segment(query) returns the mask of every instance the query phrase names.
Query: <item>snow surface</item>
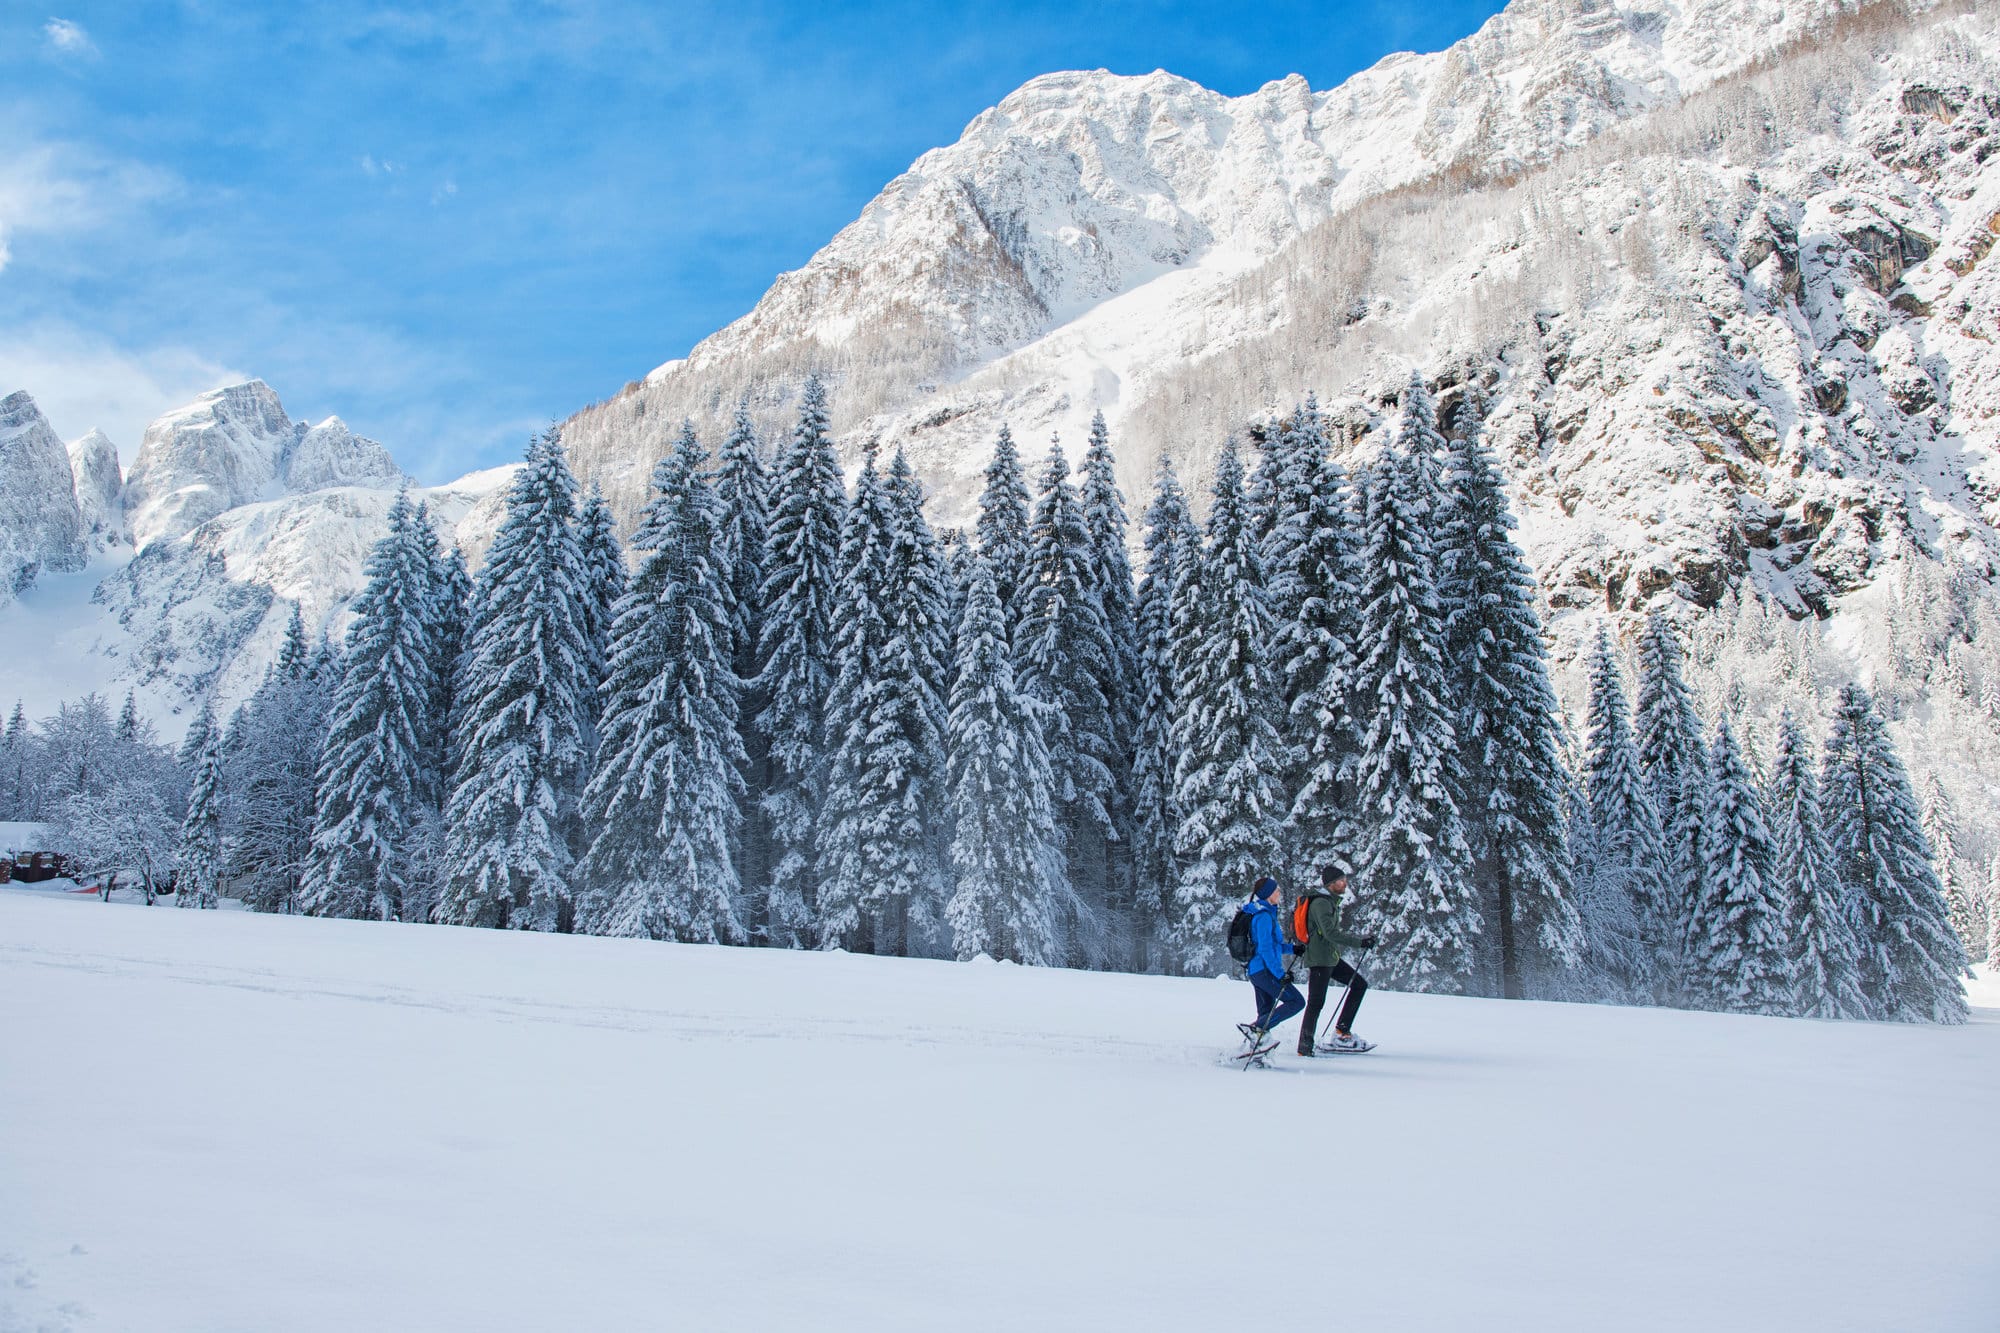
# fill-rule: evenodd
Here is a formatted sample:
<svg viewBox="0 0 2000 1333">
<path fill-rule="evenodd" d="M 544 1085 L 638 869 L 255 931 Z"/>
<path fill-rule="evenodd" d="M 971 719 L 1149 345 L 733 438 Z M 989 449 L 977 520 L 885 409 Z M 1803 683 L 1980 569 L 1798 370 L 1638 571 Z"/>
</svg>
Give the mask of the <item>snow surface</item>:
<svg viewBox="0 0 2000 1333">
<path fill-rule="evenodd" d="M 1371 994 L 1360 1027 L 1383 1044 L 1377 1053 L 1245 1074 L 1217 1063 L 1248 989 L 1229 983 L 129 907 L 0 889 L 0 1329 L 1101 1328 L 1228 1329 L 1309 1311 L 1368 1329 L 1988 1329 L 2000 1264 L 1991 1243 L 2000 1210 L 1978 1171 L 2000 1082 L 2000 1010 L 1948 1030 Z"/>
</svg>

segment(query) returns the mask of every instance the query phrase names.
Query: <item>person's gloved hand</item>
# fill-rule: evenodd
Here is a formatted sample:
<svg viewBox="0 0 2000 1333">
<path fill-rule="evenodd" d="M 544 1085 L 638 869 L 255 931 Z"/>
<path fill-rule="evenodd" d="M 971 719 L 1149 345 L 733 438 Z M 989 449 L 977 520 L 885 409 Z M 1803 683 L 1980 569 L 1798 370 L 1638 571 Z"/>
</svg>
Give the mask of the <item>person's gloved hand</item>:
<svg viewBox="0 0 2000 1333">
<path fill-rule="evenodd" d="M 1378 942 L 1378 937 L 1372 934 L 1360 937 L 1358 947 L 1365 948 L 1373 948 Z"/>
</svg>

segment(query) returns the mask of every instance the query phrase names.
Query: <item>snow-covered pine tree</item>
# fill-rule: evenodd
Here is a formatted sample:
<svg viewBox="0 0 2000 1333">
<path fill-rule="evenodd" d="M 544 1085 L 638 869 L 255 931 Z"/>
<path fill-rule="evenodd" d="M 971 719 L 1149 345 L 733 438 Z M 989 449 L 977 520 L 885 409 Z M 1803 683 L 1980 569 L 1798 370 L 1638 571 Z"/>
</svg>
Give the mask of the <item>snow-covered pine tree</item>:
<svg viewBox="0 0 2000 1333">
<path fill-rule="evenodd" d="M 1270 717 L 1273 686 L 1265 654 L 1272 635 L 1262 563 L 1244 490 L 1244 475 L 1236 439 L 1229 438 L 1218 461 L 1207 531 L 1207 549 L 1198 562 L 1189 553 L 1177 561 L 1176 619 L 1198 632 L 1175 679 L 1178 715 L 1174 744 L 1178 752 L 1174 800 L 1181 817 L 1174 850 L 1184 870 L 1170 897 L 1172 962 L 1187 974 L 1209 973 L 1218 963 L 1229 904 L 1278 864 L 1278 833 L 1286 808 L 1282 784 L 1283 744 Z"/>
<path fill-rule="evenodd" d="M 1414 465 L 1406 481 L 1414 501 L 1424 506 L 1426 529 L 1430 537 L 1431 579 L 1442 615 L 1449 623 L 1458 610 L 1461 595 L 1451 563 L 1452 551 L 1440 543 L 1451 528 L 1462 527 L 1453 513 L 1455 495 L 1445 484 L 1451 446 L 1439 424 L 1436 400 L 1419 371 L 1413 368 L 1401 398 L 1401 409 L 1394 437 L 1394 452 Z M 1446 702 L 1455 708 L 1456 672 L 1449 669 L 1440 680 Z M 1455 760 L 1448 760 L 1447 780 L 1456 782 Z"/>
<path fill-rule="evenodd" d="M 937 538 L 945 570 L 946 622 L 952 633 L 953 650 L 949 660 L 956 662 L 956 631 L 963 617 L 966 600 L 969 593 L 972 564 L 975 554 L 962 529 L 945 528 L 938 531 Z"/>
<path fill-rule="evenodd" d="M 1118 966 L 1130 966 L 1135 956 L 1133 857 L 1133 774 L 1140 702 L 1139 642 L 1135 606 L 1135 587 L 1127 546 L 1128 519 L 1123 495 L 1118 487 L 1107 425 L 1101 411 L 1093 415 L 1079 496 L 1092 551 L 1090 565 L 1109 648 L 1100 685 L 1110 721 L 1106 761 L 1111 780 L 1107 802 L 1115 838 L 1107 850 L 1106 900 L 1110 927 L 1119 940 L 1113 954 Z"/>
<path fill-rule="evenodd" d="M 440 553 L 434 565 L 432 580 L 433 615 L 432 619 L 438 692 L 431 712 L 436 730 L 431 764 L 438 781 L 437 802 L 441 809 L 457 764 L 452 747 L 457 713 L 457 693 L 469 625 L 472 583 L 462 550 L 454 544 L 449 552 Z"/>
<path fill-rule="evenodd" d="M 895 794 L 875 784 L 883 774 L 874 768 L 878 715 L 887 706 L 886 655 L 894 590 L 889 585 L 888 562 L 893 523 L 889 497 L 876 464 L 876 445 L 870 441 L 844 520 L 838 559 L 841 581 L 834 616 L 834 681 L 825 706 L 828 768 L 818 847 L 818 947 L 896 953 L 903 940 L 881 910 L 886 904 L 878 879 L 896 815 L 889 807 Z"/>
<path fill-rule="evenodd" d="M 1793 945 L 1784 894 L 1774 872 L 1772 840 L 1757 791 L 1757 784 L 1726 719 L 1720 721 L 1711 747 L 1703 849 L 1706 858 L 1689 947 L 1691 993 L 1707 1007 L 1740 1013 L 1781 1014 L 1793 1012 L 1797 991 Z"/>
<path fill-rule="evenodd" d="M 0 733 L 0 817 L 10 821 L 25 819 L 27 812 L 28 725 L 22 701 L 17 699 L 4 731 Z"/>
<path fill-rule="evenodd" d="M 906 899 L 911 913 L 904 924 L 907 948 L 937 951 L 949 945 L 943 910 L 948 893 L 947 859 L 951 830 L 946 814 L 948 702 L 954 667 L 956 626 L 951 617 L 952 579 L 944 553 L 924 513 L 926 492 L 899 446 L 892 458 L 887 481 L 893 522 L 888 564 L 889 583 L 896 591 L 886 663 L 895 688 L 889 720 L 910 757 L 912 777 L 900 798 L 908 832 L 911 893 L 894 895 Z M 899 764 L 892 745 L 888 763 Z"/>
<path fill-rule="evenodd" d="M 1985 915 L 1982 902 L 1958 858 L 1958 818 L 1935 770 L 1926 772 L 1920 783 L 1920 825 L 1931 849 L 1935 871 L 1945 896 L 1952 925 L 1970 957 L 1978 957 L 1985 938 Z"/>
<path fill-rule="evenodd" d="M 1932 866 L 1908 778 L 1865 688 L 1853 683 L 1841 689 L 1834 722 L 1825 748 L 1822 793 L 1833 852 L 1855 907 L 1863 993 L 1872 1017 L 1895 1021 L 1955 1023 L 1965 1021 L 1968 1011 L 1960 980 L 1967 967 L 1965 952 L 1950 924 L 1948 907 Z"/>
<path fill-rule="evenodd" d="M 223 852 L 222 819 L 224 807 L 221 741 L 210 704 L 205 703 L 189 735 L 201 737 L 190 765 L 191 777 L 187 807 L 182 820 L 174 861 L 176 905 L 183 908 L 215 909 L 218 905 Z"/>
<path fill-rule="evenodd" d="M 1354 775 L 1359 836 L 1356 848 L 1356 910 L 1360 924 L 1381 939 L 1372 970 L 1402 988 L 1458 993 L 1474 978 L 1482 926 L 1478 901 L 1469 882 L 1470 858 L 1457 803 L 1452 706 L 1439 692 L 1444 679 L 1442 610 L 1436 589 L 1429 525 L 1434 517 L 1423 454 L 1398 449 L 1383 459 L 1367 489 L 1361 621 L 1354 697 L 1362 737 Z"/>
<path fill-rule="evenodd" d="M 598 488 L 593 484 L 577 520 L 576 536 L 585 574 L 588 639 L 591 650 L 589 675 L 590 687 L 586 712 L 591 730 L 587 737 L 589 772 L 595 769 L 597 739 L 595 727 L 602 705 L 597 691 L 606 674 L 611 621 L 626 584 L 626 568 L 613 517 Z M 682 434 L 691 438 L 693 432 L 691 423 L 683 422 Z M 577 846 L 585 840 L 580 833 Z"/>
<path fill-rule="evenodd" d="M 579 926 L 590 933 L 705 943 L 740 943 L 747 937 L 738 911 L 742 887 L 731 855 L 743 789 L 737 715 L 740 684 L 731 665 L 735 646 L 729 579 L 733 569 L 723 556 L 721 503 L 701 470 L 706 457 L 692 431 L 685 429 L 651 476 L 654 493 L 632 542 L 645 558 L 614 609 L 598 767 L 582 799 L 586 823 L 596 834 L 578 868 Z"/>
<path fill-rule="evenodd" d="M 1767 803 L 1773 833 L 1773 870 L 1788 912 L 1797 1012 L 1804 1016 L 1830 1019 L 1866 1016 L 1866 1003 L 1859 989 L 1859 960 L 1852 922 L 1826 834 L 1811 744 L 1787 710 L 1780 716 Z"/>
<path fill-rule="evenodd" d="M 1704 863 L 1701 844 L 1708 765 L 1701 725 L 1683 674 L 1683 654 L 1678 636 L 1663 614 L 1651 613 L 1640 636 L 1636 725 L 1640 760 L 1663 831 L 1669 897 L 1679 939 L 1686 940 Z"/>
<path fill-rule="evenodd" d="M 743 774 L 746 792 L 739 829 L 736 868 L 745 893 L 744 923 L 755 940 L 769 940 L 768 905 L 763 898 L 770 885 L 770 836 L 761 798 L 771 782 L 767 742 L 755 721 L 770 703 L 757 681 L 764 616 L 763 590 L 770 531 L 771 481 L 761 443 L 750 420 L 746 402 L 739 402 L 728 434 L 720 450 L 713 486 L 722 511 L 716 556 L 729 588 L 732 668 L 744 687 L 738 706 L 738 728 L 745 755 Z"/>
<path fill-rule="evenodd" d="M 1053 778 L 1041 735 L 1038 705 L 1016 687 L 1003 613 L 989 565 L 976 554 L 970 561 L 965 614 L 956 636 L 958 655 L 950 698 L 948 787 L 953 833 L 949 858 L 956 882 L 945 912 L 955 953 L 962 960 L 982 955 L 1033 965 L 1057 962 L 1064 952 L 1060 922 L 1078 914 L 1064 883 L 1051 792 Z"/>
<path fill-rule="evenodd" d="M 296 606 L 279 655 L 257 689 L 233 717 L 224 742 L 229 799 L 223 873 L 247 908 L 269 912 L 300 910 L 300 891 L 310 847 L 318 765 L 327 730 L 327 719 L 338 672 L 329 665 L 320 670 Z"/>
<path fill-rule="evenodd" d="M 313 648 L 305 629 L 300 605 L 293 602 L 284 638 L 273 668 L 280 676 L 296 680 L 310 670 Z"/>
<path fill-rule="evenodd" d="M 212 705 L 206 701 L 190 724 L 177 754 L 177 762 L 184 772 L 192 779 L 195 767 L 208 743 L 216 726 Z"/>
<path fill-rule="evenodd" d="M 978 552 L 990 565 L 1010 636 L 1025 606 L 1024 583 L 1027 577 L 1029 529 L 1031 505 L 1021 461 L 1009 428 L 1003 423 L 995 442 L 993 456 L 987 468 L 975 530 Z"/>
<path fill-rule="evenodd" d="M 541 930 L 568 928 L 573 908 L 567 880 L 576 856 L 577 814 L 595 722 L 585 716 L 598 683 L 592 676 L 590 577 L 576 534 L 577 486 L 554 428 L 534 438 L 507 497 L 506 515 L 476 582 L 460 687 L 455 784 L 447 810 L 447 888 L 438 915 L 454 924 Z"/>
<path fill-rule="evenodd" d="M 438 694 L 433 567 L 422 538 L 430 534 L 403 492 L 389 510 L 387 532 L 372 550 L 365 568 L 367 583 L 357 597 L 318 771 L 314 830 L 302 888 L 304 910 L 315 915 L 403 920 L 421 808 L 435 803 L 437 775 L 433 767 L 438 726 L 433 714 Z"/>
<path fill-rule="evenodd" d="M 1351 776 L 1360 743 L 1352 690 L 1358 629 L 1358 534 L 1345 469 L 1329 458 L 1316 400 L 1309 398 L 1288 429 L 1294 461 L 1281 495 L 1299 488 L 1298 515 L 1281 514 L 1270 544 L 1278 606 L 1273 655 L 1286 706 L 1284 732 L 1290 765 L 1287 843 L 1291 874 L 1315 879 L 1323 866 L 1354 867 L 1354 841 Z"/>
<path fill-rule="evenodd" d="M 122 743 L 131 744 L 139 743 L 146 728 L 137 710 L 135 693 L 128 691 L 115 727 L 115 738 Z"/>
<path fill-rule="evenodd" d="M 1988 915 L 1988 933 L 1986 950 L 1984 956 L 1987 968 L 2000 970 L 2000 853 L 1989 859 L 1986 896 Z"/>
<path fill-rule="evenodd" d="M 1483 438 L 1485 399 L 1471 376 L 1448 457 L 1446 521 L 1441 534 L 1447 582 L 1454 588 L 1445 613 L 1446 661 L 1455 683 L 1455 727 L 1461 770 L 1461 811 L 1474 857 L 1475 877 L 1497 941 L 1499 992 L 1514 999 L 1525 995 L 1525 977 L 1559 975 L 1577 963 L 1583 945 L 1563 820 L 1557 703 L 1548 675 L 1533 574 L 1510 534 L 1515 525 L 1496 466 Z"/>
<path fill-rule="evenodd" d="M 793 946 L 816 939 L 817 863 L 828 748 L 824 709 L 834 681 L 835 613 L 841 592 L 840 544 L 846 491 L 828 428 L 826 395 L 818 377 L 811 377 L 802 392 L 799 421 L 780 461 L 775 479 L 763 598 L 765 622 L 760 644 L 761 665 L 755 689 L 767 702 L 755 725 L 769 756 L 769 785 L 761 798 L 771 845 L 769 883 L 758 896 L 764 902 L 770 943 Z"/>
<path fill-rule="evenodd" d="M 1176 646 L 1172 604 L 1178 569 L 1183 560 L 1198 563 L 1200 539 L 1169 458 L 1160 455 L 1153 496 L 1143 516 L 1146 567 L 1134 601 L 1138 641 L 1137 704 L 1134 737 L 1132 859 L 1134 882 L 1134 965 L 1146 971 L 1159 967 L 1165 942 L 1166 906 L 1180 870 L 1173 843 L 1181 820 L 1173 798 L 1177 753 L 1174 743 Z"/>
<path fill-rule="evenodd" d="M 1618 665 L 1607 633 L 1601 626 L 1590 656 L 1587 728 L 1581 774 L 1588 803 L 1589 848 L 1580 850 L 1578 864 L 1586 868 L 1580 903 L 1587 963 L 1598 978 L 1602 997 L 1638 1004 L 1664 1001 L 1681 952 L 1680 917 L 1669 909 L 1659 822 L 1641 771 Z"/>
<path fill-rule="evenodd" d="M 1092 919 L 1092 927 L 1064 922 L 1064 932 L 1081 951 L 1072 960 L 1088 967 L 1105 964 L 1104 915 L 1110 895 L 1110 850 L 1117 836 L 1113 821 L 1116 798 L 1112 769 L 1115 721 L 1102 686 L 1115 669 L 1094 564 L 1096 551 L 1058 439 L 1052 439 L 1031 524 L 1022 613 L 1015 636 L 1016 677 L 1022 691 L 1043 704 L 1043 737 L 1049 756 L 1065 879 Z"/>
</svg>

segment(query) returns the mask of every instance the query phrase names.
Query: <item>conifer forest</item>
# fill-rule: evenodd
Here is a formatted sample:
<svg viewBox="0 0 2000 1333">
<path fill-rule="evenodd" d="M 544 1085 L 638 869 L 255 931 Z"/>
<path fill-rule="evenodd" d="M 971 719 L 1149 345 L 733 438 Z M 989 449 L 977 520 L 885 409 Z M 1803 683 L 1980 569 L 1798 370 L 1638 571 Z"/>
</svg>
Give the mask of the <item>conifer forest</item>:
<svg viewBox="0 0 2000 1333">
<path fill-rule="evenodd" d="M 1954 830 L 1913 787 L 1866 689 L 1846 685 L 1831 716 L 1786 715 L 1762 755 L 1730 714 L 1702 717 L 1684 675 L 1682 631 L 1655 614 L 1624 644 L 1607 618 L 1587 656 L 1581 713 L 1566 717 L 1552 684 L 1537 582 L 1515 540 L 1476 372 L 1442 402 L 1413 376 L 1394 420 L 1362 440 L 1334 440 L 1312 399 L 1225 442 L 1197 487 L 1163 461 L 1135 520 L 1115 477 L 1115 444 L 1098 416 L 1074 468 L 1060 439 L 1039 452 L 998 431 L 971 531 L 933 529 L 910 461 L 864 445 L 850 486 L 818 378 L 804 383 L 788 439 L 760 440 L 745 411 L 720 441 L 686 428 L 652 470 L 650 499 L 624 543 L 602 497 L 581 494 L 556 429 L 532 440 L 492 548 L 475 574 L 407 496 L 396 503 L 342 643 L 311 642 L 299 619 L 259 689 L 232 717 L 200 716 L 176 755 L 135 712 L 90 696 L 32 724 L 17 705 L 0 742 L 0 817 L 47 822 L 76 866 L 197 910 L 231 897 L 258 911 L 1189 975 L 1221 973 L 1228 916 L 1262 874 L 1295 892 L 1332 865 L 1352 874 L 1355 926 L 1378 939 L 1367 964 L 1380 983 L 1406 990 L 1914 1022 L 1962 1022 L 1966 966 L 2000 952 L 1988 902 L 1941 881 Z"/>
</svg>

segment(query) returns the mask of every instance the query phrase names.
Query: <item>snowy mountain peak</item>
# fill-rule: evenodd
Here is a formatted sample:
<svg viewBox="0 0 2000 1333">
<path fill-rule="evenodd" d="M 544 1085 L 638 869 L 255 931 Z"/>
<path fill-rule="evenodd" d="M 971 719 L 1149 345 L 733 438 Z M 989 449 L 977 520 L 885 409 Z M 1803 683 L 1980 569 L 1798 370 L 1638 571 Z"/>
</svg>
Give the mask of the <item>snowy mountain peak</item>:
<svg viewBox="0 0 2000 1333">
<path fill-rule="evenodd" d="M 0 400 L 0 604 L 29 587 L 44 570 L 60 571 L 81 568 L 85 558 L 83 521 L 73 492 L 68 452 L 28 393 L 22 390 Z"/>
<path fill-rule="evenodd" d="M 76 500 L 87 533 L 94 544 L 100 546 L 126 541 L 122 495 L 123 481 L 116 447 L 102 431 L 94 429 L 83 437 L 68 444 L 67 448 Z"/>
<path fill-rule="evenodd" d="M 275 392 L 260 379 L 207 392 L 188 405 L 164 414 L 149 426 L 125 487 L 124 504 L 139 546 L 182 535 L 238 505 L 341 486 L 394 487 L 407 480 L 383 444 L 355 435 L 337 415 L 314 425 L 291 420 Z"/>
</svg>

